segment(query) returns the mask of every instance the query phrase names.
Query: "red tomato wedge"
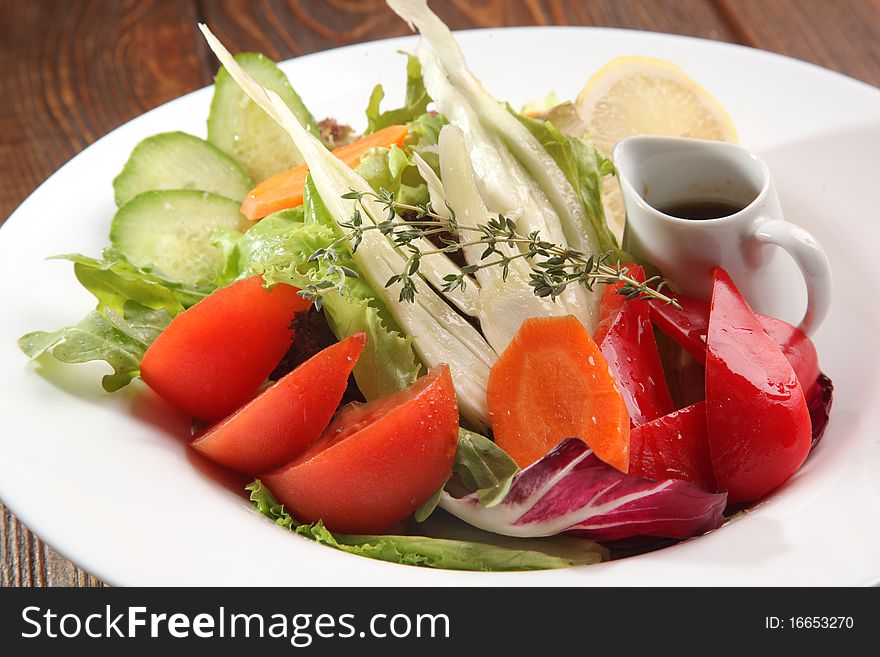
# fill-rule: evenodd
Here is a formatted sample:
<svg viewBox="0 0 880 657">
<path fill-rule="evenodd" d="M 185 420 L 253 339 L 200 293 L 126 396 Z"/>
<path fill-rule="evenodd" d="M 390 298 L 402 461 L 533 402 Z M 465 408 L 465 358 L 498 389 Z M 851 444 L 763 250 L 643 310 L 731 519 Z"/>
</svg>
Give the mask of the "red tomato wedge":
<svg viewBox="0 0 880 657">
<path fill-rule="evenodd" d="M 717 490 L 709 450 L 705 402 L 700 402 L 631 429 L 630 437 L 630 461 L 629 474 L 657 481 L 668 479 L 678 479 L 690 482 L 707 491 L 713 492 Z"/>
<path fill-rule="evenodd" d="M 261 276 L 255 276 L 220 289 L 177 316 L 147 350 L 141 364 L 141 376 L 148 385 L 169 403 L 197 418 L 211 422 L 223 418 L 251 399 L 290 347 L 292 340 L 290 325 L 296 312 L 307 309 L 311 303 L 298 296 L 296 288 L 281 283 L 268 290 L 264 289 Z"/>
<path fill-rule="evenodd" d="M 652 319 L 659 329 L 683 347 L 701 363 L 705 363 L 706 355 L 706 336 L 709 320 L 709 303 L 702 300 L 684 296 L 675 297 L 681 308 L 655 301 L 650 302 Z M 762 326 L 781 349 L 793 367 L 803 388 L 808 391 L 819 376 L 818 355 L 812 341 L 799 329 L 779 319 L 768 316 L 757 314 Z"/>
<path fill-rule="evenodd" d="M 496 442 L 523 468 L 537 461 L 566 438 L 579 438 L 588 444 L 603 461 L 625 472 L 628 464 L 629 415 L 617 384 L 602 353 L 582 324 L 572 316 L 527 319 L 490 371 L 487 393 L 488 408 Z"/>
<path fill-rule="evenodd" d="M 251 475 L 269 470 L 289 461 L 301 453 L 321 435 L 335 412 L 348 384 L 348 378 L 364 347 L 366 339 L 365 333 L 359 332 L 319 352 L 230 416 L 201 433 L 192 444 L 193 448 L 215 462 Z"/>
<path fill-rule="evenodd" d="M 766 332 L 726 272 L 717 267 L 713 269 L 714 281 L 707 338 L 706 395 L 709 445 L 714 474 L 719 487 L 727 491 L 730 503 L 756 501 L 785 482 L 802 464 L 809 451 L 811 439 L 811 422 L 803 390 L 791 365 L 779 347 Z"/>
<path fill-rule="evenodd" d="M 671 413 L 674 408 L 656 343 L 650 316 L 650 306 L 643 300 L 627 300 L 617 292 L 622 286 L 622 282 L 605 288 L 601 304 L 604 309 L 617 305 L 616 313 L 608 325 L 599 331 L 605 334 L 599 343 L 601 350 L 611 369 L 619 386 L 633 424 L 640 425 Z M 642 267 L 630 265 L 628 269 L 631 276 L 640 282 L 646 280 Z M 623 304 L 614 304 L 605 298 L 612 296 L 622 300 Z"/>
<path fill-rule="evenodd" d="M 447 365 L 434 368 L 408 389 L 340 413 L 340 422 L 334 422 L 319 440 L 292 462 L 260 478 L 273 493 L 302 522 L 321 521 L 332 531 L 361 534 L 381 533 L 407 517 L 442 485 L 451 472 L 458 441 L 458 411 L 453 384 Z M 340 423 L 346 416 L 357 420 L 344 426 Z"/>
</svg>

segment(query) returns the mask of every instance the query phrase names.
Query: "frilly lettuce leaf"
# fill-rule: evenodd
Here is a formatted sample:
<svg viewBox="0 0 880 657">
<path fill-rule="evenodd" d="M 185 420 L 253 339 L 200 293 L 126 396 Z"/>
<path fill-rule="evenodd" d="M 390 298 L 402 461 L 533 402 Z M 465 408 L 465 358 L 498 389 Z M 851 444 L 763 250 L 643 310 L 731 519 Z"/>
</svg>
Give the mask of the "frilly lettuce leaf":
<svg viewBox="0 0 880 657">
<path fill-rule="evenodd" d="M 376 85 L 371 94 L 366 111 L 368 126 L 366 134 L 372 133 L 391 125 L 398 125 L 408 123 L 426 111 L 427 106 L 431 100 L 425 88 L 419 61 L 415 56 L 402 52 L 407 58 L 407 79 L 405 99 L 404 104 L 401 108 L 380 112 L 380 104 L 385 94 L 381 84 Z"/>
<path fill-rule="evenodd" d="M 19 339 L 18 344 L 24 353 L 33 359 L 49 354 L 63 363 L 80 363 L 99 360 L 105 361 L 113 368 L 114 373 L 103 376 L 102 383 L 105 390 L 113 392 L 127 385 L 139 372 L 141 360 L 147 348 L 170 322 L 170 315 L 165 308 L 151 309 L 132 301 L 126 301 L 122 315 L 108 306 L 103 314 L 93 310 L 78 324 L 51 332 L 37 331 L 26 334 Z"/>
<path fill-rule="evenodd" d="M 308 260 L 317 249 L 329 246 L 337 236 L 320 198 L 309 179 L 306 186 L 303 209 L 281 211 L 266 218 L 249 230 L 236 244 L 236 258 L 241 270 L 240 276 L 262 274 L 267 284 L 286 283 L 304 289 L 312 289 L 321 293 L 322 307 L 332 332 L 340 340 L 361 330 L 367 333 L 367 345 L 354 370 L 355 379 L 366 399 L 371 400 L 410 386 L 419 375 L 422 367 L 413 350 L 410 338 L 403 336 L 386 309 L 363 279 L 329 274 L 325 266 Z M 350 254 L 344 247 L 338 247 L 339 259 L 336 265 L 356 270 Z"/>
<path fill-rule="evenodd" d="M 394 194 L 396 201 L 406 204 L 415 205 L 426 203 L 429 199 L 427 186 L 419 174 L 415 164 L 405 151 L 394 145 L 389 148 L 374 148 L 367 152 L 362 158 L 357 170 L 375 191 L 383 189 Z"/>
<path fill-rule="evenodd" d="M 214 287 L 193 287 L 169 281 L 150 272 L 138 269 L 112 248 L 106 248 L 100 259 L 77 254 L 68 254 L 55 256 L 49 259 L 66 260 L 75 263 L 75 273 L 81 284 L 98 299 L 98 308 L 110 307 L 120 313 L 126 300 L 132 300 L 154 309 L 165 308 L 172 316 L 193 305 L 213 291 Z"/>
<path fill-rule="evenodd" d="M 352 535 L 332 533 L 320 522 L 309 524 L 298 523 L 258 479 L 246 487 L 256 509 L 277 524 L 296 534 L 348 553 L 399 564 L 447 569 L 481 571 L 517 571 L 561 568 L 576 565 L 597 563 L 607 557 L 607 551 L 591 541 L 565 537 L 548 541 L 517 541 L 484 535 L 488 542 L 404 535 Z M 433 528 L 438 533 L 448 536 L 466 532 L 472 534 L 468 529 L 444 527 Z"/>
<path fill-rule="evenodd" d="M 64 363 L 78 363 L 100 360 L 107 361 L 115 372 L 102 378 L 102 386 L 111 393 L 123 387 L 138 375 L 142 358 L 147 348 L 178 313 L 204 296 L 207 291 L 176 288 L 151 274 L 140 271 L 109 248 L 101 260 L 76 254 L 55 257 L 73 262 L 75 275 L 79 281 L 97 300 L 97 307 L 77 324 L 50 332 L 34 331 L 21 337 L 18 343 L 23 352 L 34 360 L 47 354 Z"/>
</svg>

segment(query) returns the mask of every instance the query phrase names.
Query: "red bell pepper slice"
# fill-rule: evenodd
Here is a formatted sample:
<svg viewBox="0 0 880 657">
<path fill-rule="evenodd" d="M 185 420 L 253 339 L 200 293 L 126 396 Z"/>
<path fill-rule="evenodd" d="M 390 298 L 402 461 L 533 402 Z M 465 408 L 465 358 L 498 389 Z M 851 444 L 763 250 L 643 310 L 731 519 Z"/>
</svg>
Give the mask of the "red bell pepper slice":
<svg viewBox="0 0 880 657">
<path fill-rule="evenodd" d="M 706 403 L 700 402 L 633 428 L 630 433 L 630 457 L 629 474 L 657 481 L 668 479 L 678 479 L 690 482 L 710 492 L 717 490 L 710 457 L 707 426 Z"/>
<path fill-rule="evenodd" d="M 604 317 L 598 332 L 605 332 L 599 345 L 619 386 L 632 422 L 636 427 L 671 413 L 674 408 L 659 355 L 650 318 L 650 307 L 644 300 L 627 300 L 617 292 L 622 284 L 608 285 L 603 294 L 600 315 Z M 640 266 L 627 265 L 630 275 L 637 280 L 644 281 L 646 276 Z M 609 316 L 613 317 L 613 321 L 607 322 Z"/>
<path fill-rule="evenodd" d="M 675 297 L 681 308 L 657 301 L 650 301 L 651 319 L 658 328 L 683 347 L 701 363 L 706 362 L 706 338 L 709 322 L 709 302 L 680 295 Z M 800 329 L 774 317 L 756 314 L 763 328 L 780 348 L 793 367 L 804 390 L 810 390 L 820 374 L 817 352 L 811 340 Z"/>
<path fill-rule="evenodd" d="M 712 270 L 714 281 L 707 337 L 706 380 L 706 397 L 710 456 L 717 484 L 727 492 L 730 503 L 756 501 L 785 482 L 801 466 L 809 451 L 811 440 L 811 422 L 804 392 L 792 367 L 780 348 L 767 333 L 726 272 L 717 267 Z"/>
</svg>

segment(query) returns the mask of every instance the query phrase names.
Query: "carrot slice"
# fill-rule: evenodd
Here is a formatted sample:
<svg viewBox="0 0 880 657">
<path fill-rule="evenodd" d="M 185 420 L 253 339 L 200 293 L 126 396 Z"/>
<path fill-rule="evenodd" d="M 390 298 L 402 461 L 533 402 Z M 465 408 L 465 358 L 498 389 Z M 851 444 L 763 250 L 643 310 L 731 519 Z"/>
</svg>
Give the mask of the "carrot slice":
<svg viewBox="0 0 880 657">
<path fill-rule="evenodd" d="M 489 412 L 496 442 L 523 468 L 538 460 L 566 438 L 576 437 L 588 444 L 599 458 L 623 472 L 627 472 L 630 420 L 622 395 L 599 348 L 579 321 L 571 316 L 527 319 L 510 344 L 497 360 L 490 373 L 487 396 Z"/>
<path fill-rule="evenodd" d="M 303 193 L 308 171 L 307 165 L 301 165 L 279 173 L 261 182 L 248 193 L 240 211 L 251 220 L 255 221 L 280 210 L 296 207 L 303 203 Z M 408 131 L 407 125 L 392 125 L 332 151 L 336 156 L 351 168 L 355 168 L 368 150 L 378 147 L 402 146 Z"/>
</svg>

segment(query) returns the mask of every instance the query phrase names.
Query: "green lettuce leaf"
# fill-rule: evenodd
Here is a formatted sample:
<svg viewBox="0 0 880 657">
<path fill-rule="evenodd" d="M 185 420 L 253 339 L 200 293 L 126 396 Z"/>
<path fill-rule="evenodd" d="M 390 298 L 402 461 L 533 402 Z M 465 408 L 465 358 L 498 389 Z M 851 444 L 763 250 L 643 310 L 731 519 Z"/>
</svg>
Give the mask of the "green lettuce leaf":
<svg viewBox="0 0 880 657">
<path fill-rule="evenodd" d="M 374 190 L 384 189 L 394 194 L 396 201 L 406 204 L 415 205 L 426 203 L 430 200 L 427 186 L 419 174 L 417 167 L 413 161 L 403 149 L 394 145 L 389 148 L 373 148 L 365 154 L 357 168 L 357 172 L 367 181 Z"/>
<path fill-rule="evenodd" d="M 391 110 L 380 112 L 380 104 L 385 94 L 381 84 L 376 85 L 371 94 L 366 111 L 368 126 L 365 134 L 370 134 L 391 125 L 406 124 L 425 112 L 427 107 L 431 100 L 426 91 L 422 76 L 421 66 L 417 58 L 410 54 L 401 52 L 407 56 L 407 79 L 405 99 L 403 107 Z"/>
<path fill-rule="evenodd" d="M 579 195 L 588 218 L 597 236 L 600 252 L 613 252 L 622 258 L 626 255 L 620 248 L 606 221 L 602 201 L 602 181 L 605 176 L 614 173 L 613 164 L 597 149 L 581 139 L 565 135 L 550 122 L 522 116 L 511 109 L 511 113 L 538 139 L 557 164 Z M 632 259 L 627 257 L 624 262 Z"/>
<path fill-rule="evenodd" d="M 139 374 L 140 362 L 149 345 L 170 322 L 171 318 L 166 308 L 152 309 L 132 301 L 126 301 L 121 314 L 108 307 L 103 314 L 93 310 L 78 324 L 51 332 L 37 331 L 26 334 L 19 339 L 18 344 L 24 353 L 35 360 L 47 354 L 64 363 L 81 363 L 91 361 L 106 361 L 115 371 L 103 377 L 102 384 L 105 390 L 113 392 L 123 387 Z"/>
<path fill-rule="evenodd" d="M 300 523 L 288 513 L 260 481 L 256 480 L 246 487 L 257 511 L 291 532 L 342 551 L 384 561 L 408 565 L 447 569 L 481 571 L 509 571 L 551 569 L 598 562 L 607 556 L 607 551 L 592 542 L 569 537 L 547 541 L 526 541 L 482 534 L 489 541 L 498 541 L 500 545 L 453 538 L 440 538 L 429 536 L 391 535 L 352 535 L 332 533 L 320 522 L 309 524 Z M 434 526 L 432 531 L 446 536 L 462 531 L 461 527 L 454 529 L 444 526 Z M 534 545 L 536 549 L 522 549 L 521 545 Z M 540 551 L 553 545 L 553 551 Z"/>
<path fill-rule="evenodd" d="M 197 288 L 169 281 L 149 272 L 144 272 L 130 263 L 120 254 L 110 247 L 104 250 L 101 260 L 78 254 L 65 254 L 50 258 L 70 261 L 74 263 L 76 276 L 83 286 L 97 298 L 99 308 L 110 307 L 121 313 L 126 300 L 132 300 L 152 309 L 164 308 L 173 316 L 185 308 L 190 307 L 213 291 L 214 286 Z"/>
<path fill-rule="evenodd" d="M 458 474 L 469 491 L 476 493 L 483 506 L 490 507 L 502 501 L 509 490 L 514 476 L 520 469 L 512 458 L 494 442 L 479 434 L 460 428 L 458 446 L 453 471 Z"/>
<path fill-rule="evenodd" d="M 97 307 L 78 324 L 53 331 L 34 331 L 21 337 L 18 343 L 23 352 L 33 359 L 48 355 L 63 363 L 78 363 L 103 360 L 113 368 L 114 373 L 103 377 L 102 384 L 107 391 L 113 392 L 123 387 L 139 374 L 141 360 L 147 348 L 168 325 L 173 317 L 204 296 L 207 292 L 168 287 L 165 281 L 139 270 L 109 248 L 101 260 L 77 254 L 64 255 L 55 257 L 73 262 L 75 275 L 79 281 L 97 300 Z"/>
<path fill-rule="evenodd" d="M 438 147 L 440 131 L 448 122 L 445 116 L 435 113 L 425 113 L 415 118 L 409 125 L 409 129 L 404 144 L 404 150 L 408 153 L 416 152 L 430 165 L 436 174 L 440 177 L 439 154 Z"/>
<path fill-rule="evenodd" d="M 513 478 L 520 470 L 515 461 L 491 440 L 475 432 L 460 428 L 455 460 L 452 469 L 469 493 L 476 493 L 483 506 L 491 507 L 501 502 L 509 491 Z M 424 522 L 435 511 L 448 479 L 435 493 L 418 508 L 414 514 L 416 522 Z"/>
<path fill-rule="evenodd" d="M 422 369 L 409 338 L 403 335 L 383 304 L 376 299 L 371 289 L 361 277 L 351 277 L 329 272 L 325 265 L 309 261 L 309 257 L 319 248 L 327 248 L 337 237 L 324 205 L 309 178 L 306 185 L 304 206 L 300 209 L 283 211 L 269 216 L 250 229 L 237 243 L 236 250 L 242 276 L 262 274 L 268 284 L 285 283 L 320 293 L 321 303 L 330 329 L 339 340 L 361 330 L 367 333 L 367 344 L 354 370 L 355 381 L 367 400 L 371 400 L 408 387 L 415 381 Z M 347 249 L 340 247 L 337 265 L 355 271 L 355 266 Z"/>
</svg>

